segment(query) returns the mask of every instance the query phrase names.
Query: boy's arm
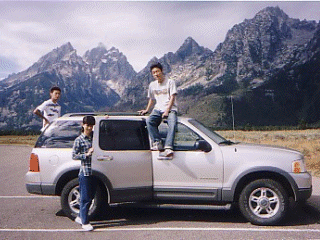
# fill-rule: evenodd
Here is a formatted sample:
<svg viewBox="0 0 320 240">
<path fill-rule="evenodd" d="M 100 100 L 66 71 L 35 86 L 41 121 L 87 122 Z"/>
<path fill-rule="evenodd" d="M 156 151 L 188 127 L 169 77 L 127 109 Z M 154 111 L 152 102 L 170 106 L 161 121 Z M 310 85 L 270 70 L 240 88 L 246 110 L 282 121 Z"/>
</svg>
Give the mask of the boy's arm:
<svg viewBox="0 0 320 240">
<path fill-rule="evenodd" d="M 170 96 L 170 98 L 168 106 L 166 110 L 162 115 L 162 118 L 167 118 L 171 109 L 174 104 L 175 100 L 177 94 L 174 94 Z"/>
<path fill-rule="evenodd" d="M 167 118 L 171 110 L 173 105 L 174 105 L 177 93 L 178 93 L 177 90 L 176 84 L 174 80 L 170 80 L 169 85 L 169 89 L 170 97 L 167 109 L 165 111 L 162 115 L 162 118 Z"/>
<path fill-rule="evenodd" d="M 151 109 L 154 104 L 155 100 L 151 98 L 149 98 L 149 101 L 146 109 L 138 111 L 138 112 L 140 115 L 144 115 L 148 113 Z"/>
<path fill-rule="evenodd" d="M 35 114 L 41 118 L 45 120 L 45 125 L 49 124 L 50 123 L 47 118 L 46 118 L 42 115 L 40 110 L 36 108 L 33 112 Z"/>
</svg>

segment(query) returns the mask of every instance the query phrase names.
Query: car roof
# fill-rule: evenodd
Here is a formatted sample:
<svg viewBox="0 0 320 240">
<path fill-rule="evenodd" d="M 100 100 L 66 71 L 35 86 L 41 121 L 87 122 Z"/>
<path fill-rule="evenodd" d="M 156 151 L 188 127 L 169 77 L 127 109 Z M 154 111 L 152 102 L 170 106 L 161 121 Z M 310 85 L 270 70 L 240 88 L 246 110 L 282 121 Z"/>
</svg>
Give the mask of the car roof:
<svg viewBox="0 0 320 240">
<path fill-rule="evenodd" d="M 149 116 L 148 115 L 142 116 L 137 113 L 131 112 L 81 112 L 77 113 L 69 113 L 65 114 L 56 120 L 74 120 L 78 121 L 82 120 L 84 116 L 93 116 L 99 119 L 109 117 L 113 119 L 131 119 L 138 120 L 145 119 Z M 179 120 L 187 120 L 191 118 L 183 117 L 179 117 Z"/>
<path fill-rule="evenodd" d="M 82 117 L 87 116 L 91 115 L 89 116 L 139 116 L 139 114 L 134 112 L 79 112 L 77 113 L 68 113 L 63 115 L 62 117 L 71 117 L 80 116 Z"/>
</svg>

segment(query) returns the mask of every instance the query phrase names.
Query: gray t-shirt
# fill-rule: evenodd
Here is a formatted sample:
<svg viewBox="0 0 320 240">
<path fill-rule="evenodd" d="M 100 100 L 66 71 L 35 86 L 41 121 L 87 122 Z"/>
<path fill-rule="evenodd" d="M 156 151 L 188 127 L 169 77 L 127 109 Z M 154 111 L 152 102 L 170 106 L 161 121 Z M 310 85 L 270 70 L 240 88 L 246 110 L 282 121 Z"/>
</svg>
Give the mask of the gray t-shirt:
<svg viewBox="0 0 320 240">
<path fill-rule="evenodd" d="M 163 112 L 167 109 L 170 99 L 171 95 L 177 94 L 177 88 L 174 80 L 170 79 L 165 79 L 160 85 L 158 81 L 157 80 L 150 83 L 148 93 L 148 98 L 150 98 L 156 100 L 156 104 L 154 108 Z M 176 99 L 171 109 L 177 111 L 177 106 Z"/>
</svg>

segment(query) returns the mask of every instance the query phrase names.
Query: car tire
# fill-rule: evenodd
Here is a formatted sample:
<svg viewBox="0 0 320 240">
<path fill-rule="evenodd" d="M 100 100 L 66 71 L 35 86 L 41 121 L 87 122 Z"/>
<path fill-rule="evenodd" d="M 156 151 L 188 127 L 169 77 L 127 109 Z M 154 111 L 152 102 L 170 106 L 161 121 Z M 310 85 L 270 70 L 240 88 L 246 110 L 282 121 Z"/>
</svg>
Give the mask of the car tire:
<svg viewBox="0 0 320 240">
<path fill-rule="evenodd" d="M 239 207 L 241 212 L 247 220 L 249 220 L 252 224 L 261 225 L 274 225 L 280 222 L 284 218 L 289 207 L 289 199 L 286 192 L 282 186 L 277 182 L 271 179 L 260 179 L 252 182 L 246 185 L 242 191 L 239 198 Z"/>
<path fill-rule="evenodd" d="M 61 195 L 61 205 L 62 209 L 66 216 L 72 219 L 73 219 L 77 216 L 78 216 L 80 204 L 79 179 L 77 178 L 68 182 L 63 189 Z M 88 214 L 90 220 L 97 216 L 103 204 L 103 201 L 101 188 L 98 184 L 95 196 L 89 209 L 89 210 Z"/>
</svg>

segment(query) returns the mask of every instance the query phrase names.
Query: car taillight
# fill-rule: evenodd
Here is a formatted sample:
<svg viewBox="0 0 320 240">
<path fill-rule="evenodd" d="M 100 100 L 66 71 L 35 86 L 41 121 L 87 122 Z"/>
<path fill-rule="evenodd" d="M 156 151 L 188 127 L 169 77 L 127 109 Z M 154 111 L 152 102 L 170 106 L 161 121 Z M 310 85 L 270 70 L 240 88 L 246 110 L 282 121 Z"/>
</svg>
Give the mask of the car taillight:
<svg viewBox="0 0 320 240">
<path fill-rule="evenodd" d="M 37 155 L 33 153 L 31 153 L 30 158 L 30 160 L 29 171 L 34 172 L 40 172 L 39 163 L 38 155 Z"/>
</svg>

